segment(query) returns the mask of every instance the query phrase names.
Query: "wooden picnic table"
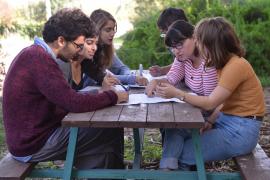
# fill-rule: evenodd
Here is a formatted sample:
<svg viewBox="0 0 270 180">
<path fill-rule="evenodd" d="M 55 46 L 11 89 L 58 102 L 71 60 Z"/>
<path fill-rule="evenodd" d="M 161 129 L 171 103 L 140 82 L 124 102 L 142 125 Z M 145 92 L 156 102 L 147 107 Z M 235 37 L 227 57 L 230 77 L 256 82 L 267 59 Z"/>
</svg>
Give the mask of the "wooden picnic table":
<svg viewBox="0 0 270 180">
<path fill-rule="evenodd" d="M 171 102 L 167 103 L 145 104 L 122 106 L 122 104 L 91 112 L 81 113 L 70 113 L 63 119 L 62 124 L 63 126 L 72 128 L 70 138 L 71 142 L 68 144 L 70 145 L 65 168 L 66 179 L 70 178 L 75 174 L 72 174 L 72 167 L 75 149 L 76 138 L 77 136 L 78 127 L 90 127 L 127 128 L 134 128 L 134 133 L 136 153 L 135 154 L 134 167 L 139 168 L 140 165 L 141 151 L 140 141 L 138 128 L 187 128 L 194 129 L 193 133 L 193 137 L 196 149 L 196 153 L 198 172 L 198 179 L 206 179 L 203 160 L 202 160 L 198 138 L 198 129 L 204 125 L 204 120 L 199 109 L 192 106 L 186 103 L 174 103 Z M 130 93 L 142 93 L 143 90 L 131 90 Z M 155 175 L 150 176 L 148 174 L 145 178 L 154 178 Z M 140 177 L 135 174 L 132 178 Z M 88 174 L 88 177 L 93 177 L 92 174 Z M 96 178 L 101 176 L 94 174 Z M 115 176 L 111 176 L 112 178 L 116 178 Z M 120 177 L 124 178 L 127 176 L 122 176 Z M 102 176 L 102 178 L 106 178 L 107 177 Z"/>
<path fill-rule="evenodd" d="M 69 143 L 67 151 L 65 164 L 63 169 L 55 169 L 47 168 L 43 169 L 31 168 L 31 173 L 27 177 L 61 178 L 67 180 L 75 178 L 87 178 L 118 179 L 158 179 L 162 180 L 185 179 L 197 179 L 201 180 L 212 179 L 216 179 L 220 180 L 225 179 L 237 180 L 241 179 L 240 173 L 205 172 L 204 163 L 202 157 L 201 148 L 199 140 L 199 129 L 204 125 L 204 121 L 199 109 L 186 103 L 176 103 L 171 102 L 167 103 L 146 104 L 123 106 L 122 104 L 91 112 L 81 113 L 70 113 L 63 119 L 62 124 L 65 127 L 70 127 Z M 106 127 L 115 128 L 124 127 L 133 128 L 134 132 L 134 139 L 135 151 L 133 169 L 100 169 L 80 170 L 72 168 L 75 157 L 76 144 L 79 127 Z M 192 138 L 194 146 L 197 170 L 198 171 L 174 171 L 150 170 L 146 170 L 140 169 L 141 159 L 141 146 L 143 139 L 139 132 L 144 128 L 188 128 L 192 130 Z M 137 93 L 138 89 L 134 91 L 130 93 Z M 26 169 L 30 169 L 26 165 L 24 164 Z"/>
<path fill-rule="evenodd" d="M 31 172 L 30 177 L 59 177 L 64 179 L 81 178 L 98 178 L 121 179 L 185 179 L 193 179 L 206 180 L 206 178 L 215 179 L 224 179 L 228 178 L 228 174 L 222 173 L 206 173 L 205 170 L 201 152 L 201 148 L 199 140 L 199 130 L 204 124 L 204 120 L 199 109 L 187 103 L 182 103 L 169 102 L 165 103 L 130 105 L 118 105 L 90 112 L 82 113 L 69 113 L 62 121 L 62 126 L 71 128 L 70 133 L 69 142 L 64 169 L 54 170 L 49 169 L 48 171 L 35 169 Z M 79 127 L 124 128 L 133 128 L 135 151 L 133 169 L 129 170 L 103 169 L 79 170 L 73 168 L 73 163 L 75 156 L 76 144 Z M 144 170 L 140 169 L 141 159 L 141 146 L 143 139 L 139 132 L 140 132 L 141 128 L 187 128 L 192 129 L 192 137 L 194 145 L 196 161 L 197 171 L 172 171 L 168 172 L 160 170 Z M 240 179 L 239 173 L 231 173 L 229 177 L 232 179 Z M 141 93 L 145 90 L 131 90 L 130 93 Z"/>
<path fill-rule="evenodd" d="M 123 106 L 122 104 L 91 112 L 81 113 L 70 113 L 62 120 L 62 126 L 66 127 L 70 127 L 70 132 L 69 141 L 64 169 L 53 169 L 49 168 L 41 169 L 31 169 L 31 172 L 28 177 L 41 177 L 62 178 L 66 180 L 76 178 L 130 179 L 161 179 L 165 180 L 180 179 L 198 179 L 202 180 L 209 179 L 216 179 L 220 180 L 225 179 L 233 179 L 237 180 L 241 179 L 240 173 L 206 172 L 204 166 L 199 139 L 199 130 L 204 124 L 204 120 L 199 109 L 187 103 L 180 103 L 170 102 L 168 103 L 144 104 Z M 103 169 L 79 170 L 73 168 L 73 163 L 75 156 L 76 144 L 79 127 L 124 128 L 133 128 L 134 136 L 134 142 L 135 150 L 134 161 L 132 170 L 125 170 L 121 169 L 117 170 Z M 149 170 L 144 170 L 140 169 L 141 157 L 141 152 L 143 137 L 140 133 L 143 128 L 187 128 L 192 130 L 192 138 L 194 146 L 197 170 L 198 171 L 175 171 Z M 20 163 L 20 168 L 29 169 L 30 165 Z M 136 90 L 131 90 L 130 93 L 142 93 L 143 89 L 138 89 Z M 15 166 L 13 162 L 11 166 Z"/>
<path fill-rule="evenodd" d="M 118 105 L 90 112 L 82 113 L 70 113 L 62 120 L 62 126 L 71 128 L 70 133 L 69 142 L 64 169 L 62 170 L 47 170 L 34 170 L 29 177 L 40 177 L 40 173 L 45 177 L 59 177 L 64 179 L 81 178 L 127 179 L 161 179 L 165 180 L 182 179 L 197 179 L 201 180 L 212 179 L 233 179 L 237 180 L 241 179 L 239 173 L 215 173 L 205 172 L 199 139 L 199 130 L 204 124 L 204 120 L 199 109 L 187 103 L 181 103 L 170 102 L 166 103 L 148 104 L 130 105 L 126 106 L 122 105 Z M 133 128 L 134 142 L 135 151 L 134 156 L 133 169 L 126 170 L 106 169 L 77 170 L 73 168 L 73 164 L 75 153 L 77 136 L 79 127 L 122 128 Z M 172 171 L 168 172 L 160 170 L 142 170 L 140 167 L 142 156 L 143 133 L 143 128 L 187 128 L 192 130 L 192 137 L 194 146 L 196 161 L 197 171 Z M 129 93 L 143 93 L 145 89 L 132 89 Z M 132 74 L 138 74 L 138 71 L 132 69 Z M 143 73 L 147 73 L 149 72 L 144 70 Z"/>
</svg>

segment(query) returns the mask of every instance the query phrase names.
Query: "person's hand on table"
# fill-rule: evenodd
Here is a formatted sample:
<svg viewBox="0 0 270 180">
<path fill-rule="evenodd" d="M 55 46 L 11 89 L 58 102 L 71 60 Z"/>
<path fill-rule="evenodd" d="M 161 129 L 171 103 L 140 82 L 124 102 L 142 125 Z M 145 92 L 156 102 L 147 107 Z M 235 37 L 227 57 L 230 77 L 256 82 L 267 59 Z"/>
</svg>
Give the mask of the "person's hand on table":
<svg viewBox="0 0 270 180">
<path fill-rule="evenodd" d="M 116 95 L 117 93 L 118 98 L 117 103 L 128 102 L 129 96 L 128 92 L 126 91 L 115 91 Z"/>
<path fill-rule="evenodd" d="M 136 80 L 135 80 L 138 85 L 145 86 L 148 84 L 148 79 L 142 76 L 136 76 Z"/>
<path fill-rule="evenodd" d="M 158 81 L 157 80 L 154 80 L 150 81 L 145 90 L 145 92 L 148 97 L 152 97 L 153 96 L 156 89 L 157 83 L 158 85 Z"/>
<path fill-rule="evenodd" d="M 151 66 L 149 69 L 149 73 L 154 77 L 160 76 L 162 71 L 162 67 L 161 67 L 157 65 L 153 65 L 155 66 Z"/>
<path fill-rule="evenodd" d="M 157 83 L 156 90 L 156 95 L 157 95 L 164 98 L 171 98 L 176 97 L 180 90 L 176 88 L 172 85 L 168 83 L 159 83 L 158 85 Z"/>
</svg>

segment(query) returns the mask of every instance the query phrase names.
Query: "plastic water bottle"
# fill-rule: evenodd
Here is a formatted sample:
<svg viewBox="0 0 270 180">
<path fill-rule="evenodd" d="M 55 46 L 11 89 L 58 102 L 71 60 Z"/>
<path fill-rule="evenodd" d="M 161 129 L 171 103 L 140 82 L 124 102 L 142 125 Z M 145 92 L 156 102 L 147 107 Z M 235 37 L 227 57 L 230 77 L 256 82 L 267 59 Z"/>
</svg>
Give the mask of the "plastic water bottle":
<svg viewBox="0 0 270 180">
<path fill-rule="evenodd" d="M 143 65 L 141 64 L 139 64 L 139 72 L 140 76 L 143 76 Z"/>
</svg>

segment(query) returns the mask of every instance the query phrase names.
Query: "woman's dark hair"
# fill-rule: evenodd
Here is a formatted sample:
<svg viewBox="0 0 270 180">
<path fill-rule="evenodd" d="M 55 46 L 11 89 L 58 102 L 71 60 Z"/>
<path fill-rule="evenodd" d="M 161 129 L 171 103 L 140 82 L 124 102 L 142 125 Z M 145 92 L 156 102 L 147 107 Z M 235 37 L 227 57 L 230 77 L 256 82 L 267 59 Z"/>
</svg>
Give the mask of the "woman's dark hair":
<svg viewBox="0 0 270 180">
<path fill-rule="evenodd" d="M 42 33 L 44 41 L 48 43 L 50 43 L 56 40 L 59 36 L 63 36 L 64 37 L 66 41 L 72 41 L 76 39 L 80 36 L 82 35 L 86 37 L 91 37 L 95 31 L 94 28 L 93 24 L 90 20 L 80 9 L 75 9 L 65 8 L 60 10 L 55 14 L 49 18 L 49 20 L 45 23 L 44 28 Z"/>
<path fill-rule="evenodd" d="M 191 38 L 192 38 L 193 33 L 194 29 L 194 26 L 187 22 L 182 20 L 177 20 L 179 21 L 175 21 L 169 28 L 166 34 L 165 39 L 165 43 L 168 47 L 172 47 L 177 44 L 181 42 L 186 39 Z"/>
<path fill-rule="evenodd" d="M 183 9 L 181 9 L 169 7 L 169 8 L 164 9 L 160 15 L 157 21 L 157 25 L 159 29 L 166 31 L 167 31 L 169 26 L 174 22 L 178 20 L 183 20 L 188 22 L 188 20 Z"/>
<path fill-rule="evenodd" d="M 97 27 L 95 22 L 94 21 L 90 19 L 91 24 L 92 28 L 93 26 L 91 36 L 85 38 L 88 38 L 99 37 L 100 31 Z"/>
<path fill-rule="evenodd" d="M 96 60 L 99 65 L 104 69 L 105 69 L 111 66 L 112 62 L 113 55 L 114 53 L 114 49 L 113 45 L 109 45 L 103 44 L 99 38 L 98 49 L 96 53 L 95 52 L 94 60 Z M 117 28 L 117 24 L 115 19 L 114 18 L 110 13 L 106 11 L 101 9 L 97 9 L 91 13 L 90 18 L 95 24 L 96 25 L 96 29 L 101 33 L 102 29 L 108 22 L 109 21 L 111 21 L 115 23 L 115 28 Z"/>
<path fill-rule="evenodd" d="M 171 47 L 173 47 L 187 39 L 192 38 L 194 30 L 194 26 L 187 22 L 182 20 L 177 20 L 170 26 L 169 27 L 165 37 L 165 42 L 166 46 Z M 198 50 L 195 46 L 194 52 L 193 52 L 195 56 L 198 56 L 199 54 Z"/>
<path fill-rule="evenodd" d="M 213 66 L 217 69 L 223 68 L 232 56 L 235 55 L 242 57 L 244 56 L 244 51 L 241 46 L 240 40 L 237 36 L 233 27 L 225 18 L 221 17 L 210 18 L 202 19 L 196 26 L 194 34 L 196 40 L 200 48 L 201 53 L 206 59 L 206 66 Z"/>
</svg>

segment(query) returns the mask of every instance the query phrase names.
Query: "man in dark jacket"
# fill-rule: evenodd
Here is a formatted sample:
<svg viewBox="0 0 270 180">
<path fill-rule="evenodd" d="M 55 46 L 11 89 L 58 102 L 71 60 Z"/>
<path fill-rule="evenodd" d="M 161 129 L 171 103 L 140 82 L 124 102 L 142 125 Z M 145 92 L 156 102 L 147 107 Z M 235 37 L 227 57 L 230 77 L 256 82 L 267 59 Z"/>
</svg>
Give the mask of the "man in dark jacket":
<svg viewBox="0 0 270 180">
<path fill-rule="evenodd" d="M 14 59 L 5 78 L 3 94 L 3 117 L 6 136 L 6 141 L 10 152 L 15 159 L 24 162 L 32 162 L 65 159 L 70 129 L 61 127 L 61 121 L 68 112 L 87 112 L 113 105 L 118 102 L 127 100 L 128 95 L 124 92 L 116 92 L 111 90 L 96 94 L 80 94 L 73 90 L 66 81 L 61 70 L 56 62 L 56 58 L 66 61 L 76 56 L 81 50 L 84 44 L 85 38 L 90 36 L 94 28 L 89 18 L 79 9 L 62 9 L 50 18 L 45 24 L 43 32 L 43 42 L 29 46 L 22 50 Z M 80 128 L 78 136 L 77 151 L 75 163 L 76 167 L 81 169 L 100 168 L 121 168 L 123 164 L 123 130 L 119 129 L 106 129 Z"/>
</svg>

